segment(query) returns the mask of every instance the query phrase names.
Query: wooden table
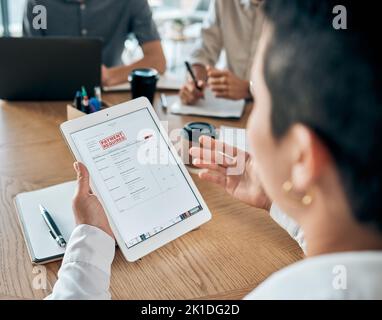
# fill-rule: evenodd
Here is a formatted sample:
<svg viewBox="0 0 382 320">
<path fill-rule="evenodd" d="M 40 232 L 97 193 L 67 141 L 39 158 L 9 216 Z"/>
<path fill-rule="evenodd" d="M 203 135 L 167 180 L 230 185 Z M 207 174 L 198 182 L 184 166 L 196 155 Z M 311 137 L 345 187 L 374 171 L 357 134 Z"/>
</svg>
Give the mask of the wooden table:
<svg viewBox="0 0 382 320">
<path fill-rule="evenodd" d="M 234 200 L 219 188 L 211 184 L 199 181 L 197 177 L 193 177 L 214 217 L 209 223 L 165 246 L 135 263 L 126 262 L 118 249 L 112 268 L 111 289 L 113 299 L 240 299 L 275 271 L 302 258 L 302 252 L 296 243 L 269 216 L 267 212 L 253 208 Z M 0 101 L 0 296 L 7 296 L 15 298 L 42 299 L 50 292 L 57 278 L 60 263 L 56 262 L 46 265 L 47 279 L 47 290 L 34 289 L 33 280 L 38 272 L 31 263 L 17 218 L 13 202 L 14 196 L 20 192 L 29 191 L 75 179 L 75 175 L 72 167 L 73 159 L 59 132 L 59 124 L 66 120 L 66 102 L 27 103 L 21 102 L 12 103 Z M 201 119 L 197 117 L 179 116 L 168 114 L 156 107 L 160 119 L 169 121 L 170 129 L 181 127 L 187 122 Z M 245 127 L 251 106 L 247 106 L 244 117 L 239 121 L 231 121 L 207 120 L 218 127 L 222 125 Z M 106 101 L 114 105 L 127 100 L 131 97 L 127 93 L 104 95 Z"/>
</svg>

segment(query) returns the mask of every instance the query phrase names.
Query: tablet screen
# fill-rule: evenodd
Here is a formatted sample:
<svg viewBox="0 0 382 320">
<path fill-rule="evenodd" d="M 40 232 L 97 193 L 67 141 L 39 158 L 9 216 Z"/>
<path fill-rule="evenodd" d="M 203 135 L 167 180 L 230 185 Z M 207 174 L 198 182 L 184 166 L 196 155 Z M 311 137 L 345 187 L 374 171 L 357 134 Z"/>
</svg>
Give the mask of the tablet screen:
<svg viewBox="0 0 382 320">
<path fill-rule="evenodd" d="M 149 111 L 145 108 L 70 134 L 82 159 L 92 174 L 92 179 L 120 233 L 128 248 L 132 247 L 145 240 L 199 212 L 203 209 L 176 161 Z"/>
</svg>

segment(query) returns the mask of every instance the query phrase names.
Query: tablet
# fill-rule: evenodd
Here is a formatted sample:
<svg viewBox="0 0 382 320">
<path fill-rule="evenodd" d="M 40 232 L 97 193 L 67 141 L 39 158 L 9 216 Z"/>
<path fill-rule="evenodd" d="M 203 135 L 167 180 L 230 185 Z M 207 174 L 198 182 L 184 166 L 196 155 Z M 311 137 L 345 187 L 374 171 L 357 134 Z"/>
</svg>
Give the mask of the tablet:
<svg viewBox="0 0 382 320">
<path fill-rule="evenodd" d="M 91 187 L 103 205 L 117 242 L 125 258 L 129 261 L 135 261 L 140 258 L 208 221 L 212 217 L 209 210 L 161 124 L 148 100 L 143 97 L 61 124 L 61 131 L 76 160 L 85 164 L 89 170 Z"/>
</svg>

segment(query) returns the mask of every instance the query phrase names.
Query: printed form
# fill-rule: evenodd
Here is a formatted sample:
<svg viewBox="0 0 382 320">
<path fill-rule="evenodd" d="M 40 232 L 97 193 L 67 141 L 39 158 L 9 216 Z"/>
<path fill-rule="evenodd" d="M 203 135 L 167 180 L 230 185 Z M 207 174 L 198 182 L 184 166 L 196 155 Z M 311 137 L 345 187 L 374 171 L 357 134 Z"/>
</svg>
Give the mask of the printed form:
<svg viewBox="0 0 382 320">
<path fill-rule="evenodd" d="M 202 208 L 171 153 L 166 143 L 147 109 L 143 109 L 132 113 L 74 133 L 72 137 L 84 162 L 87 166 L 108 210 L 119 229 L 128 247 L 131 247 L 143 241 L 202 210 Z"/>
</svg>

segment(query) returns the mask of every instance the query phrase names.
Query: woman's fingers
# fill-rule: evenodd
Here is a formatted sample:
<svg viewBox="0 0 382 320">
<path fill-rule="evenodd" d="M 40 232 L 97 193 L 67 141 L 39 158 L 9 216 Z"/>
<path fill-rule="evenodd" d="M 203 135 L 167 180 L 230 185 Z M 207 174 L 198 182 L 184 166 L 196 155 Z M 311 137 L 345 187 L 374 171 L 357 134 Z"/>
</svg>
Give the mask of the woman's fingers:
<svg viewBox="0 0 382 320">
<path fill-rule="evenodd" d="M 198 174 L 200 179 L 214 183 L 219 185 L 225 188 L 226 182 L 226 177 L 220 173 L 212 172 L 209 170 L 204 170 L 206 171 L 202 171 Z"/>
<path fill-rule="evenodd" d="M 231 99 L 231 98 L 228 91 L 224 91 L 220 92 L 215 92 L 215 96 L 216 98 L 220 98 Z"/>
<path fill-rule="evenodd" d="M 214 93 L 215 97 L 228 97 L 229 95 L 229 90 L 228 86 L 224 85 L 214 85 L 210 86 L 212 92 Z"/>
<path fill-rule="evenodd" d="M 211 67 L 207 69 L 207 72 L 208 78 L 212 78 L 227 77 L 229 74 L 230 73 L 226 70 L 220 70 L 215 68 L 211 68 Z"/>
<path fill-rule="evenodd" d="M 204 148 L 212 150 L 219 151 L 226 154 L 227 155 L 232 157 L 236 157 L 238 153 L 238 149 L 237 148 L 217 140 L 208 136 L 201 136 L 199 140 L 200 145 Z"/>
<path fill-rule="evenodd" d="M 187 91 L 184 91 L 181 97 L 183 101 L 187 102 L 185 103 L 190 103 L 194 98 L 194 96 L 190 92 L 186 90 Z"/>
<path fill-rule="evenodd" d="M 236 159 L 218 150 L 213 150 L 206 148 L 204 148 L 194 147 L 190 149 L 190 155 L 196 160 L 201 163 L 208 164 L 214 164 L 219 165 L 226 168 L 229 167 L 234 166 L 236 163 Z"/>
<path fill-rule="evenodd" d="M 225 177 L 227 169 L 215 163 L 204 162 L 203 160 L 199 159 L 194 159 L 193 164 L 194 166 L 199 168 L 202 169 L 206 169 L 220 173 L 224 175 Z"/>
<path fill-rule="evenodd" d="M 185 85 L 184 85 L 180 91 L 180 97 L 183 103 L 187 104 L 191 104 L 198 100 L 199 98 L 203 97 L 203 93 L 196 89 L 193 83 L 190 82 Z"/>
<path fill-rule="evenodd" d="M 208 84 L 210 87 L 215 86 L 223 86 L 227 87 L 228 85 L 228 81 L 227 77 L 223 76 L 222 77 L 210 78 L 208 80 Z"/>
<path fill-rule="evenodd" d="M 203 89 L 201 90 L 203 91 L 206 87 L 206 82 L 202 80 L 198 80 L 197 85 L 198 83 L 199 88 Z"/>
<path fill-rule="evenodd" d="M 77 193 L 76 191 L 77 196 L 85 196 L 85 197 L 89 196 L 90 191 L 89 177 L 89 173 L 85 165 L 79 162 L 75 162 L 74 165 L 75 170 L 77 174 Z"/>
<path fill-rule="evenodd" d="M 211 85 L 210 87 L 212 91 L 216 91 L 220 92 L 222 91 L 226 91 L 228 90 L 228 86 L 227 85 L 223 85 L 220 84 L 216 85 Z"/>
</svg>

